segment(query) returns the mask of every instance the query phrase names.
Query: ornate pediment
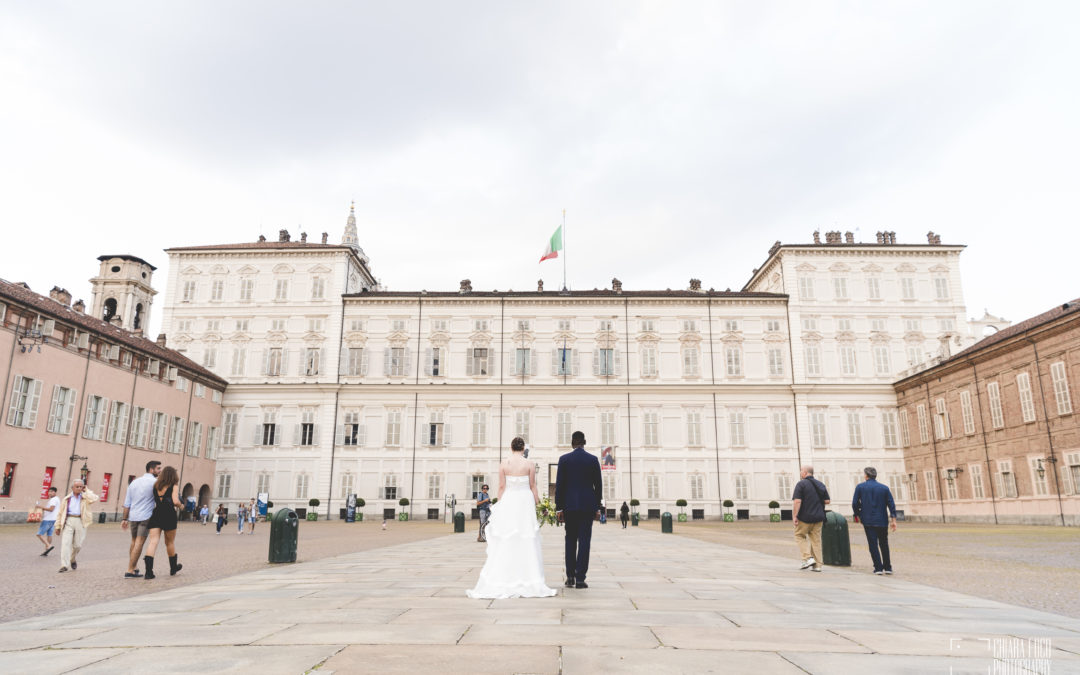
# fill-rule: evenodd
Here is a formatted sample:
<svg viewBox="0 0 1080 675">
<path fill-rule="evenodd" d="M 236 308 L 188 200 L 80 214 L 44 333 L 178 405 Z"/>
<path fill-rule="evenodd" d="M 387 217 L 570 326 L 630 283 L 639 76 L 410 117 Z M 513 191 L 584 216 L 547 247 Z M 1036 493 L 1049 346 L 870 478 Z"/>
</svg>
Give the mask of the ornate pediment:
<svg viewBox="0 0 1080 675">
<path fill-rule="evenodd" d="M 343 337 L 346 346 L 353 348 L 362 348 L 366 346 L 367 338 L 365 334 L 358 332 L 349 332 Z"/>
<path fill-rule="evenodd" d="M 872 264 L 865 265 L 862 269 L 863 272 L 869 274 L 879 274 L 883 271 L 882 267 L 874 263 L 870 263 Z"/>
<path fill-rule="evenodd" d="M 258 269 L 250 265 L 244 265 L 236 271 L 242 275 L 254 275 L 258 273 Z"/>
<path fill-rule="evenodd" d="M 849 272 L 851 268 L 847 264 L 838 262 L 830 265 L 829 270 L 834 273 L 844 273 Z"/>
<path fill-rule="evenodd" d="M 222 265 L 216 265 L 210 269 L 210 273 L 214 275 L 223 275 L 228 274 L 228 268 Z"/>
<path fill-rule="evenodd" d="M 322 264 L 318 264 L 309 268 L 308 271 L 310 273 L 329 273 L 333 271 L 330 268 Z"/>
<path fill-rule="evenodd" d="M 273 273 L 282 275 L 291 274 L 294 272 L 294 268 L 287 264 L 282 263 L 277 265 L 272 269 Z"/>
<path fill-rule="evenodd" d="M 909 263 L 903 263 L 897 266 L 896 266 L 895 270 L 900 273 L 912 273 L 916 272 L 916 268 Z"/>
<path fill-rule="evenodd" d="M 818 269 L 815 266 L 809 263 L 804 262 L 795 267 L 796 271 L 805 273 L 814 272 Z"/>
<path fill-rule="evenodd" d="M 770 333 L 766 333 L 763 338 L 763 341 L 767 343 L 773 343 L 773 344 L 786 342 L 786 337 L 781 333 L 774 332 Z"/>
<path fill-rule="evenodd" d="M 802 333 L 802 340 L 805 342 L 820 342 L 823 338 L 822 333 L 815 331 L 807 331 Z"/>
<path fill-rule="evenodd" d="M 836 340 L 839 342 L 854 342 L 856 339 L 856 334 L 852 331 L 839 331 L 836 336 Z"/>
<path fill-rule="evenodd" d="M 181 275 L 186 276 L 196 276 L 202 274 L 201 270 L 197 267 L 193 266 L 189 266 L 181 270 Z"/>
</svg>

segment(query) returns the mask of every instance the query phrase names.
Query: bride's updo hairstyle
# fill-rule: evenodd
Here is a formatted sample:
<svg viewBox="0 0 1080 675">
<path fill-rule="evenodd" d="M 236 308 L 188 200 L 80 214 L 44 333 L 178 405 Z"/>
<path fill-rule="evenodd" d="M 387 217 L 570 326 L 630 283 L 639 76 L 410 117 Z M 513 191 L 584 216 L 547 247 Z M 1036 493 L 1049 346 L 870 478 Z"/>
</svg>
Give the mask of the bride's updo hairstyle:
<svg viewBox="0 0 1080 675">
<path fill-rule="evenodd" d="M 511 447 L 512 451 L 516 451 L 520 452 L 525 450 L 525 441 L 520 437 L 515 437 L 511 442 Z"/>
</svg>

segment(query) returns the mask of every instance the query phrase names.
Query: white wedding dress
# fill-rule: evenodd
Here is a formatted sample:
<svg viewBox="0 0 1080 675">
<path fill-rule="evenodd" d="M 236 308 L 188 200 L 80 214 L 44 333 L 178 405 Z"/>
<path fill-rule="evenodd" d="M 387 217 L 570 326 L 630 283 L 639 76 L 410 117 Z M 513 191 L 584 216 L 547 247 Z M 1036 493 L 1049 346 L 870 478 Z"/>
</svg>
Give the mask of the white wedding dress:
<svg viewBox="0 0 1080 675">
<path fill-rule="evenodd" d="M 469 598 L 498 599 L 521 597 L 549 597 L 556 594 L 556 590 L 545 586 L 541 542 L 533 495 L 528 476 L 506 476 L 506 488 L 502 498 L 494 505 L 486 528 L 487 558 L 475 587 L 467 592 Z"/>
</svg>

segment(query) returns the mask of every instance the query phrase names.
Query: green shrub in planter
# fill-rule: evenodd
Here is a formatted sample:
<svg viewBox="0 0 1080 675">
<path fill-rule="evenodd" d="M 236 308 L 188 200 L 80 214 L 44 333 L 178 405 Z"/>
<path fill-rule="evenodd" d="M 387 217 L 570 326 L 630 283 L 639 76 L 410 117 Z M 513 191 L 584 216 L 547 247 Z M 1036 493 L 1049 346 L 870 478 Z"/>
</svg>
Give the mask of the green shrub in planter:
<svg viewBox="0 0 1080 675">
<path fill-rule="evenodd" d="M 734 503 L 731 499 L 727 499 L 722 502 L 722 504 L 725 510 L 723 516 L 723 520 L 726 522 L 734 522 L 734 514 L 728 513 L 726 510 L 734 507 Z"/>
<path fill-rule="evenodd" d="M 678 522 L 687 522 L 687 516 L 685 513 L 681 513 L 677 515 Z"/>
<path fill-rule="evenodd" d="M 318 514 L 314 513 L 308 513 L 306 517 L 307 522 L 308 521 L 317 521 L 318 519 Z"/>
<path fill-rule="evenodd" d="M 768 503 L 769 508 L 773 511 L 770 515 L 770 522 L 780 522 L 781 520 L 780 514 L 776 513 L 775 510 L 779 508 L 780 505 L 777 501 L 773 500 Z"/>
<path fill-rule="evenodd" d="M 356 521 L 363 521 L 363 514 L 361 510 L 366 504 L 365 500 L 362 498 L 357 498 L 356 505 L 357 511 L 356 509 L 355 517 Z"/>
<path fill-rule="evenodd" d="M 407 512 L 402 512 L 398 514 L 398 520 L 401 521 L 407 521 L 409 516 Z"/>
</svg>

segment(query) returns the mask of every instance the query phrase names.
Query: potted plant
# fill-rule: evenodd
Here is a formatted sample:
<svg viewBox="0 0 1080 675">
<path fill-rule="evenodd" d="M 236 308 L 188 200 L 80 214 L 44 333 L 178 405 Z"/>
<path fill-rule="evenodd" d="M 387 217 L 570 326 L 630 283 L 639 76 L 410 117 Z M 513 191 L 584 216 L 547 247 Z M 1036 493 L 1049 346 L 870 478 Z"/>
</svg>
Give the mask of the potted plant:
<svg viewBox="0 0 1080 675">
<path fill-rule="evenodd" d="M 724 522 L 734 522 L 734 515 L 726 510 L 734 507 L 734 502 L 729 499 L 725 499 L 722 504 L 724 508 L 723 517 Z"/>
<path fill-rule="evenodd" d="M 678 522 L 687 522 L 687 517 L 685 512 L 685 508 L 688 503 L 686 499 L 681 499 L 681 498 L 676 501 L 676 506 L 680 507 L 680 512 L 678 515 Z"/>
<path fill-rule="evenodd" d="M 632 498 L 629 503 L 631 507 L 632 514 L 631 515 L 631 521 L 633 526 L 637 526 L 639 522 L 639 516 L 636 508 L 640 505 L 640 501 L 636 498 Z"/>
<path fill-rule="evenodd" d="M 356 521 L 363 521 L 363 512 L 360 510 L 367 504 L 363 498 L 357 498 L 356 503 L 356 510 L 355 517 Z"/>
<path fill-rule="evenodd" d="M 398 517 L 400 521 L 408 521 L 408 512 L 403 509 Z M 398 502 L 401 507 L 407 507 L 410 503 L 409 499 L 402 497 Z"/>
<path fill-rule="evenodd" d="M 309 521 L 318 521 L 318 515 L 314 510 L 320 505 L 320 500 L 316 498 L 313 498 L 308 500 L 309 507 L 311 507 L 311 512 L 307 513 L 306 519 Z"/>
<path fill-rule="evenodd" d="M 770 517 L 770 522 L 780 522 L 781 518 L 780 514 L 776 512 L 780 505 L 776 500 L 771 500 L 768 505 L 771 510 Z"/>
</svg>

